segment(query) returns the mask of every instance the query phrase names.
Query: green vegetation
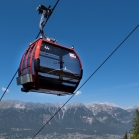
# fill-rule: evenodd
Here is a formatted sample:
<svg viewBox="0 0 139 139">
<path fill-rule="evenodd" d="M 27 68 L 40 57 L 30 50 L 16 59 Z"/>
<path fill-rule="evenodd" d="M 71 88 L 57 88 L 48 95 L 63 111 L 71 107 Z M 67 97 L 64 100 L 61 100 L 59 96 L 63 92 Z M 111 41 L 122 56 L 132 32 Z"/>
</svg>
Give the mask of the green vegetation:
<svg viewBox="0 0 139 139">
<path fill-rule="evenodd" d="M 133 126 L 130 133 L 130 137 L 128 138 L 128 134 L 126 131 L 126 133 L 123 138 L 123 139 L 139 139 L 139 110 L 137 109 L 136 108 L 135 117 L 133 120 L 132 126 Z"/>
<path fill-rule="evenodd" d="M 133 120 L 133 125 L 132 123 L 133 128 L 131 130 L 131 134 L 132 134 L 130 138 L 131 139 L 139 139 L 139 110 L 137 109 L 135 114 L 135 118 Z"/>
<path fill-rule="evenodd" d="M 127 132 L 126 132 L 123 138 L 124 139 L 128 139 L 128 135 Z"/>
</svg>

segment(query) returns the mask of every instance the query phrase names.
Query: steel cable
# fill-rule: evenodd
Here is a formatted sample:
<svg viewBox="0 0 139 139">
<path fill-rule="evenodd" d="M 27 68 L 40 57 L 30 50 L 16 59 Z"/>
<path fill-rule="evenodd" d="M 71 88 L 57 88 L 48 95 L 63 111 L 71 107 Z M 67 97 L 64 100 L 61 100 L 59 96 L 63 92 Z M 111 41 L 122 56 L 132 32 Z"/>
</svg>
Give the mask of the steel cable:
<svg viewBox="0 0 139 139">
<path fill-rule="evenodd" d="M 112 52 L 100 65 L 86 80 L 75 92 L 65 103 L 61 106 L 49 120 L 42 126 L 38 132 L 34 135 L 32 139 L 34 139 L 41 131 L 52 119 L 56 116 L 59 111 L 61 111 L 61 110 L 73 97 L 77 92 L 78 91 L 85 85 L 96 72 L 100 69 L 111 56 L 117 51 L 120 47 L 131 35 L 139 26 L 139 23 L 127 36 L 113 51 Z"/>
<path fill-rule="evenodd" d="M 16 75 L 18 71 L 18 68 L 17 70 L 9 83 L 3 94 L 0 99 L 0 101 L 1 101 L 5 94 L 12 82 Z M 57 0 L 57 1 L 52 10 L 52 12 L 53 12 L 57 5 L 59 1 L 60 0 Z M 44 27 L 46 23 L 50 17 L 51 15 L 47 18 L 47 19 L 43 27 Z M 38 37 L 40 34 L 40 32 L 39 32 L 36 38 L 38 38 Z M 52 14 L 52 13 L 51 12 L 51 14 Z"/>
<path fill-rule="evenodd" d="M 8 89 L 16 75 L 18 71 L 18 68 L 17 70 L 9 83 L 3 94 L 0 99 L 0 101 L 1 101 Z"/>
</svg>

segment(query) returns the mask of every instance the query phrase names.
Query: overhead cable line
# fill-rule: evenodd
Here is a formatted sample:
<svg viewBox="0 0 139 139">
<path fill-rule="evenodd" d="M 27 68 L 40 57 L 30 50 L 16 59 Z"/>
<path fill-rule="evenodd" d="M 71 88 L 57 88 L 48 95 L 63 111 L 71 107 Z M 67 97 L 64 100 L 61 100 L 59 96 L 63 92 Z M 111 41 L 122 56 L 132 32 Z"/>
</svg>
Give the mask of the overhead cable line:
<svg viewBox="0 0 139 139">
<path fill-rule="evenodd" d="M 0 101 L 1 101 L 8 89 L 16 75 L 18 71 L 18 68 L 17 70 L 9 83 L 3 94 L 0 99 Z M 48 16 L 47 21 L 46 19 L 44 26 L 43 24 L 43 28 L 52 14 L 57 5 L 59 1 L 60 0 L 57 0 L 57 1 L 52 10 L 51 15 Z M 39 32 L 36 38 L 37 39 L 41 32 Z"/>
<path fill-rule="evenodd" d="M 53 118 L 57 115 L 60 110 L 61 112 L 61 110 L 73 97 L 82 87 L 86 84 L 97 71 L 101 68 L 112 55 L 117 51 L 120 47 L 133 33 L 139 26 L 139 23 L 127 36 L 113 51 L 100 65 L 86 80 L 75 92 L 65 103 L 61 106 L 49 120 L 42 126 L 38 132 L 34 135 L 32 139 L 34 139 L 41 131 Z"/>
<path fill-rule="evenodd" d="M 17 70 L 9 83 L 3 94 L 0 99 L 0 101 L 1 101 L 8 89 L 16 75 L 18 71 L 18 68 Z"/>
</svg>

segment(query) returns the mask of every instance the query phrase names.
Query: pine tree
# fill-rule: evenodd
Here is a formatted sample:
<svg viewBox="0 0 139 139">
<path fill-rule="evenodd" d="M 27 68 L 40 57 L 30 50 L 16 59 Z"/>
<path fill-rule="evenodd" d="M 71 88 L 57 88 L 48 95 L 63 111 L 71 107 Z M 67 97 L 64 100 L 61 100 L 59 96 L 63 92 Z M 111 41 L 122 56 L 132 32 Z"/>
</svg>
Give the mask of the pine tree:
<svg viewBox="0 0 139 139">
<path fill-rule="evenodd" d="M 128 139 L 128 137 L 127 132 L 126 132 L 123 138 L 124 139 Z"/>
<path fill-rule="evenodd" d="M 135 114 L 135 118 L 133 120 L 133 125 L 132 123 L 133 128 L 131 130 L 131 138 L 129 139 L 139 139 L 139 110 L 137 109 Z"/>
</svg>

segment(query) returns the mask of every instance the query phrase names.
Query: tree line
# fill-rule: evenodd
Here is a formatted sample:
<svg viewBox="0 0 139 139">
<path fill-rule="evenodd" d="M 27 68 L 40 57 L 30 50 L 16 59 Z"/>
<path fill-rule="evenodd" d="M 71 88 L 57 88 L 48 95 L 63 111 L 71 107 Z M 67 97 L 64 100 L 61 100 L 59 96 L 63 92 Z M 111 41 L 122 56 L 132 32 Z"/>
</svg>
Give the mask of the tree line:
<svg viewBox="0 0 139 139">
<path fill-rule="evenodd" d="M 127 131 L 125 134 L 123 138 L 124 139 L 139 139 L 139 110 L 137 109 L 136 108 L 135 116 L 133 120 L 132 127 L 132 128 L 129 133 Z"/>
</svg>

